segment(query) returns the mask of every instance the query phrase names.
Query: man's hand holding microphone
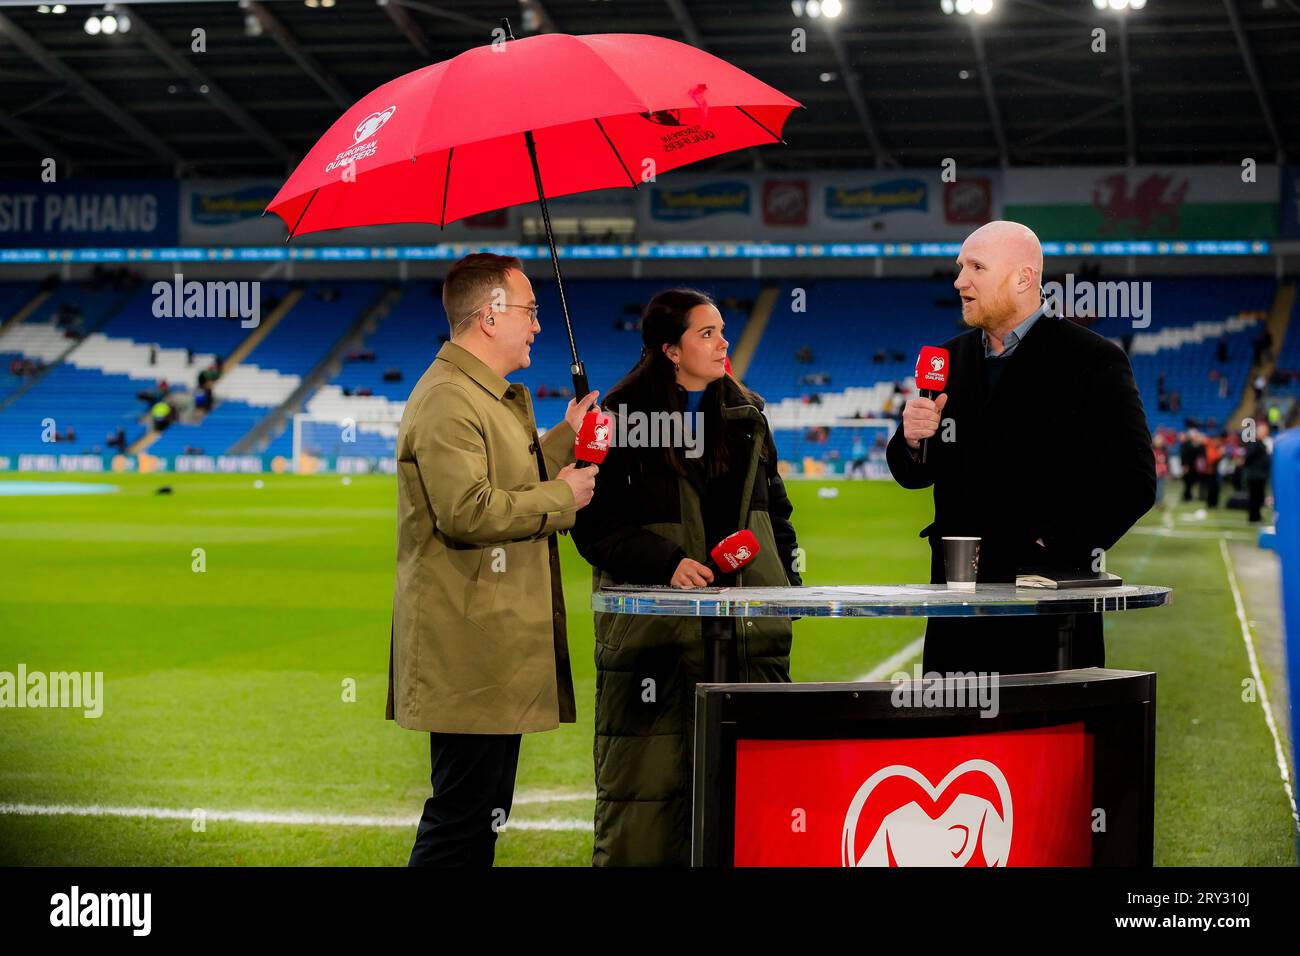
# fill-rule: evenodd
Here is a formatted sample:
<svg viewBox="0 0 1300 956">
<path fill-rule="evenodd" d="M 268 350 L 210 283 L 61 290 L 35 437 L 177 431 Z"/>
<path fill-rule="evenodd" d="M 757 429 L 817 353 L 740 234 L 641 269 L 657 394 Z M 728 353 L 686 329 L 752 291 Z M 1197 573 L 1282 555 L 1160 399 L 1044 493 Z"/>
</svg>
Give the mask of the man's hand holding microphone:
<svg viewBox="0 0 1300 956">
<path fill-rule="evenodd" d="M 902 420 L 903 435 L 907 444 L 923 464 L 927 461 L 929 440 L 939 429 L 948 396 L 945 390 L 948 378 L 949 354 L 943 347 L 924 346 L 918 358 L 915 375 L 920 397 L 908 401 L 905 405 Z"/>
<path fill-rule="evenodd" d="M 565 420 L 576 433 L 575 448 L 576 462 L 562 468 L 555 477 L 565 482 L 572 488 L 576 508 L 581 509 L 590 503 L 593 497 L 598 465 L 604 458 L 608 450 L 609 420 L 594 406 L 600 391 L 594 390 L 581 399 L 571 399 L 566 410 Z"/>
<path fill-rule="evenodd" d="M 905 439 L 909 448 L 915 451 L 920 449 L 922 440 L 932 437 L 938 431 L 948 396 L 946 392 L 940 394 L 937 400 L 921 397 L 915 398 L 906 402 L 902 418 Z"/>
</svg>

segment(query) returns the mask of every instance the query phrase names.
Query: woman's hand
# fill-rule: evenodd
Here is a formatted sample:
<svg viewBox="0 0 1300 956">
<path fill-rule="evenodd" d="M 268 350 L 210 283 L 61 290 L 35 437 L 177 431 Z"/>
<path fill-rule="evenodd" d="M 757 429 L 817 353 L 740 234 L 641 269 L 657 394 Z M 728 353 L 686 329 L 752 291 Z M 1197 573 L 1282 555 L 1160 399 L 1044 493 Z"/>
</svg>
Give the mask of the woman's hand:
<svg viewBox="0 0 1300 956">
<path fill-rule="evenodd" d="M 683 558 L 672 576 L 670 583 L 673 587 L 682 588 L 703 587 L 712 582 L 714 576 L 712 571 L 705 565 L 688 558 Z"/>
</svg>

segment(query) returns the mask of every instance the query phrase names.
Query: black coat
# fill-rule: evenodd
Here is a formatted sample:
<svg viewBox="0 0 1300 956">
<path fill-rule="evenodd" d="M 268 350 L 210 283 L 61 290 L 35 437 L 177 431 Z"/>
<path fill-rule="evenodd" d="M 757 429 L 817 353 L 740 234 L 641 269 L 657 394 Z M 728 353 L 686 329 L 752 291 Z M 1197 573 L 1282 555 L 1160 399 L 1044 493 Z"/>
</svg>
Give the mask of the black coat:
<svg viewBox="0 0 1300 956">
<path fill-rule="evenodd" d="M 705 395 L 706 404 L 722 390 L 725 422 L 705 420 L 705 447 L 725 431 L 732 458 L 727 470 L 711 479 L 702 466 L 708 451 L 679 475 L 656 448 L 612 447 L 600 469 L 592 502 L 580 510 L 571 535 L 581 555 L 593 565 L 593 589 L 619 583 L 666 585 L 684 556 L 705 563 L 717 541 L 744 527 L 753 532 L 762 550 L 738 575 L 715 575 L 714 585 L 783 586 L 802 583 L 791 554 L 797 547 L 788 500 L 759 400 L 742 394 L 733 381 L 724 377 Z M 596 673 L 595 742 L 596 805 L 593 862 L 597 865 L 689 865 L 690 849 L 695 687 L 705 676 L 702 618 L 598 613 L 594 614 Z M 788 682 L 792 627 L 785 618 L 730 618 L 718 625 L 732 629 L 738 680 L 748 682 Z M 622 405 L 629 411 L 648 411 L 646 398 L 615 388 L 604 403 L 617 420 Z"/>
<path fill-rule="evenodd" d="M 986 388 L 984 347 L 979 329 L 970 330 L 945 343 L 950 355 L 948 399 L 941 418 L 952 420 L 951 441 L 943 442 L 944 428 L 931 440 L 926 465 L 913 459 L 900 426 L 888 444 L 887 459 L 894 478 L 906 489 L 934 488 L 935 518 L 920 534 L 931 542 L 931 582 L 944 582 L 942 536 L 981 536 L 978 582 L 1012 582 L 1018 569 L 1031 565 L 1091 569 L 1098 549 L 1109 550 L 1154 503 L 1156 482 L 1153 451 L 1145 414 L 1125 351 L 1091 331 L 1062 319 L 1042 316 L 1011 355 L 991 395 Z M 926 670 L 1031 672 L 1055 669 L 1058 620 L 1049 618 L 932 619 L 926 627 Z M 1101 666 L 1104 662 L 1100 615 L 1080 615 L 1074 639 L 1075 666 Z"/>
<path fill-rule="evenodd" d="M 1242 472 L 1245 481 L 1267 481 L 1270 475 L 1271 467 L 1271 455 L 1264 441 L 1258 438 L 1254 441 L 1246 444 L 1246 448 Z"/>
</svg>

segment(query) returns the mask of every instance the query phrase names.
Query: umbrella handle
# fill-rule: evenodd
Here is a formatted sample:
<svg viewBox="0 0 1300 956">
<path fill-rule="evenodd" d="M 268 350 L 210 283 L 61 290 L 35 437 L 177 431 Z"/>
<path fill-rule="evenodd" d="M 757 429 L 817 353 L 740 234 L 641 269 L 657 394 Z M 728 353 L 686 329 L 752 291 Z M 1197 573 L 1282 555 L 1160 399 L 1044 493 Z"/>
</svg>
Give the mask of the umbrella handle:
<svg viewBox="0 0 1300 956">
<path fill-rule="evenodd" d="M 544 225 L 560 299 L 561 307 L 572 355 L 571 372 L 574 388 L 574 400 L 579 400 L 590 391 L 584 365 L 579 358 L 567 303 L 557 249 L 554 239 L 547 203 L 541 178 L 533 132 L 529 129 L 524 135 L 533 170 Z"/>
</svg>

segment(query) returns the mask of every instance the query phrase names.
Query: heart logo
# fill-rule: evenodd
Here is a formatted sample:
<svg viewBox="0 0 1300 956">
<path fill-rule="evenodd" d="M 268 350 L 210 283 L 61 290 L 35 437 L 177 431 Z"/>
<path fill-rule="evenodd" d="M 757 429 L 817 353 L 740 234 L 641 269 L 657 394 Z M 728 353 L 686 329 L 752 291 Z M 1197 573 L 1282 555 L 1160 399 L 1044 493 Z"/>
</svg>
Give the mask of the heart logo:
<svg viewBox="0 0 1300 956">
<path fill-rule="evenodd" d="M 987 760 L 971 759 L 956 766 L 935 786 L 914 767 L 894 764 L 872 774 L 857 791 L 847 810 L 842 837 L 842 866 L 1006 866 L 1012 838 L 1013 814 L 1010 788 L 1000 768 Z M 870 826 L 872 835 L 864 852 L 857 853 L 857 832 Z"/>
</svg>

